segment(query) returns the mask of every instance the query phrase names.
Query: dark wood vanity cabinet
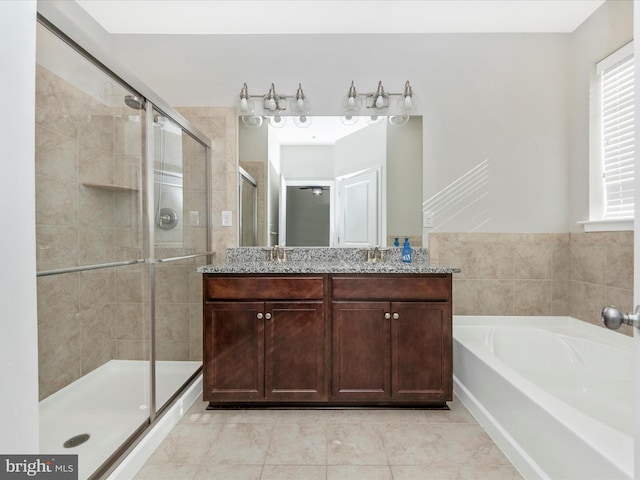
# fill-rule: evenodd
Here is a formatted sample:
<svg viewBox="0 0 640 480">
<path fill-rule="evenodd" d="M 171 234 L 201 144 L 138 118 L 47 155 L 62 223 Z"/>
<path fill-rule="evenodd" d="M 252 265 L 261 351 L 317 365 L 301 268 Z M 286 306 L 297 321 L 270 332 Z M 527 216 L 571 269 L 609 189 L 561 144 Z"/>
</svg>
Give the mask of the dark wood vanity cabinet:
<svg viewBox="0 0 640 480">
<path fill-rule="evenodd" d="M 213 402 L 231 403 L 292 402 L 326 401 L 328 397 L 326 358 L 326 319 L 324 304 L 324 281 L 322 277 L 297 279 L 277 277 L 225 277 L 205 275 L 204 338 L 204 399 Z"/>
<path fill-rule="evenodd" d="M 204 397 L 212 406 L 228 404 L 259 404 L 302 403 L 324 405 L 441 405 L 452 399 L 452 359 L 451 274 L 331 275 L 251 276 L 204 274 Z"/>
<path fill-rule="evenodd" d="M 403 276 L 365 277 L 355 276 L 334 277 L 332 283 L 332 395 L 334 399 L 349 402 L 371 401 L 381 403 L 443 403 L 452 399 L 452 371 L 451 280 L 449 275 L 412 277 Z M 389 300 L 379 302 L 381 297 Z"/>
</svg>

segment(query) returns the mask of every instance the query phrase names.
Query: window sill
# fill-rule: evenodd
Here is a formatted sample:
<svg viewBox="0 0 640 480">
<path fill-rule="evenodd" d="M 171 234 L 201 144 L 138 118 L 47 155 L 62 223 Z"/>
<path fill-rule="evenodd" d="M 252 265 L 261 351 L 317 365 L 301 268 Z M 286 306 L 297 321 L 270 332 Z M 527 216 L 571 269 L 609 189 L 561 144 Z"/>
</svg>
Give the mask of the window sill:
<svg viewBox="0 0 640 480">
<path fill-rule="evenodd" d="M 578 224 L 583 225 L 585 232 L 598 232 L 621 231 L 634 231 L 634 218 L 621 218 L 619 219 L 595 220 L 577 222 Z"/>
</svg>

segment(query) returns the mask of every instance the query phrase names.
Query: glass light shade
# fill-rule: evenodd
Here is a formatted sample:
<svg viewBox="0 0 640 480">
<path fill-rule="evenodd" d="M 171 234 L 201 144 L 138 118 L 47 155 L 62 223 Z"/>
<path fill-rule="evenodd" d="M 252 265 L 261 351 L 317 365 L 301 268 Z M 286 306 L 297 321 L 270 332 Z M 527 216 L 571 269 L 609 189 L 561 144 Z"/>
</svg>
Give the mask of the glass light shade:
<svg viewBox="0 0 640 480">
<path fill-rule="evenodd" d="M 418 104 L 418 98 L 415 93 L 409 96 L 402 95 L 398 102 L 398 111 L 404 115 L 409 115 L 415 112 L 417 108 Z"/>
<path fill-rule="evenodd" d="M 244 125 L 251 128 L 258 128 L 262 125 L 263 121 L 263 117 L 259 116 L 255 116 L 251 115 L 252 116 L 242 116 L 241 118 Z"/>
<path fill-rule="evenodd" d="M 272 111 L 273 112 L 277 110 L 282 110 L 285 108 L 283 99 L 277 96 L 273 82 L 268 92 L 263 99 L 263 108 L 268 111 Z"/>
<path fill-rule="evenodd" d="M 361 97 L 357 93 L 353 82 L 352 80 L 348 93 L 344 98 L 342 102 L 342 107 L 345 117 L 358 115 L 362 107 L 362 101 Z"/>
<path fill-rule="evenodd" d="M 311 104 L 309 100 L 305 95 L 302 88 L 300 83 L 295 96 L 291 102 L 291 109 L 294 114 L 302 116 L 307 116 L 310 112 L 311 108 Z"/>
<path fill-rule="evenodd" d="M 375 110 L 375 115 L 385 115 L 389 107 L 389 96 L 385 91 L 380 80 L 376 92 L 367 98 L 367 107 Z"/>
<path fill-rule="evenodd" d="M 372 114 L 367 120 L 367 124 L 372 125 L 377 125 L 383 122 L 386 117 L 382 115 Z"/>
<path fill-rule="evenodd" d="M 244 83 L 239 96 L 237 100 L 237 108 L 241 115 L 253 115 L 255 109 L 255 105 L 253 99 L 251 99 L 248 93 L 247 83 Z"/>
<path fill-rule="evenodd" d="M 403 93 L 400 97 L 398 104 L 398 110 L 404 115 L 409 115 L 415 112 L 417 108 L 418 104 L 418 97 L 414 94 L 409 82 L 410 81 L 406 81 Z"/>
</svg>

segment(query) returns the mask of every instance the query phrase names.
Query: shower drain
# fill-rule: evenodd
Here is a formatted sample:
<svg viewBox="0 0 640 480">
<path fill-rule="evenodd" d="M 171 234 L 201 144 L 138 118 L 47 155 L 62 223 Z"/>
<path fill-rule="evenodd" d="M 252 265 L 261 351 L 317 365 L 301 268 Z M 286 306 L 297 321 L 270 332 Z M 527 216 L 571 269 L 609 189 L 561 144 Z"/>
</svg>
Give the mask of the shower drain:
<svg viewBox="0 0 640 480">
<path fill-rule="evenodd" d="M 66 448 L 73 448 L 78 446 L 84 443 L 89 440 L 90 436 L 89 434 L 85 433 L 84 433 L 72 437 L 66 441 L 64 442 L 63 447 Z"/>
</svg>

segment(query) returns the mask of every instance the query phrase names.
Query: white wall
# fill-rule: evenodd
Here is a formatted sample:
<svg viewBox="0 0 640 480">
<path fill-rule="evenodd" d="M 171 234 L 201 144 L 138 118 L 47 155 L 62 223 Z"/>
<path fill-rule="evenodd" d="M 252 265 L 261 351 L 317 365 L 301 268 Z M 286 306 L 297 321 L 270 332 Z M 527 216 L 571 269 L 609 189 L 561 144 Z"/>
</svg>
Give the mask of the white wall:
<svg viewBox="0 0 640 480">
<path fill-rule="evenodd" d="M 3 150 L 0 159 L 0 202 L 3 206 L 3 234 L 0 238 L 1 271 L 0 288 L 0 378 L 3 393 L 0 399 L 0 453 L 38 453 L 38 387 L 35 228 L 35 94 L 36 2 L 24 0 L 0 2 L 0 77 L 0 89 L 3 93 L 2 112 L 0 119 L 0 144 Z"/>
<path fill-rule="evenodd" d="M 443 195 L 462 194 L 465 199 L 435 217 L 436 231 L 563 232 L 584 216 L 586 201 L 585 151 L 586 126 L 584 84 L 575 65 L 581 54 L 573 48 L 579 32 L 572 34 L 493 34 L 293 35 L 111 35 L 111 54 L 170 104 L 232 106 L 244 81 L 252 94 L 265 93 L 272 81 L 279 92 L 292 94 L 300 81 L 313 104 L 313 114 L 335 115 L 352 79 L 360 92 L 372 91 L 381 79 L 387 91 L 399 92 L 408 78 L 421 101 L 418 112 L 424 119 L 424 143 L 423 200 L 437 204 Z M 599 10 L 623 12 L 593 21 L 594 42 L 628 29 L 617 22 L 631 23 L 630 0 L 610 0 Z"/>
<path fill-rule="evenodd" d="M 333 180 L 334 176 L 334 147 L 330 145 L 304 146 L 296 145 L 281 145 L 280 150 L 281 173 L 287 180 L 294 179 L 298 180 L 309 179 L 318 179 Z"/>
<path fill-rule="evenodd" d="M 253 94 L 263 93 L 272 81 L 282 93 L 289 93 L 300 81 L 312 102 L 314 114 L 339 114 L 341 99 L 353 79 L 360 92 L 372 91 L 381 79 L 388 91 L 399 92 L 407 78 L 420 98 L 419 114 L 424 115 L 424 167 L 423 198 L 428 199 L 442 191 L 484 160 L 488 161 L 485 195 L 474 206 L 436 220 L 452 231 L 502 231 L 559 232 L 567 230 L 568 206 L 567 77 L 570 60 L 570 34 L 424 34 L 420 35 L 310 35 L 297 37 L 280 35 L 210 36 L 153 36 L 119 35 L 112 38 L 114 53 L 131 68 L 135 63 L 138 75 L 170 103 L 180 105 L 232 105 L 244 81 Z"/>
</svg>

